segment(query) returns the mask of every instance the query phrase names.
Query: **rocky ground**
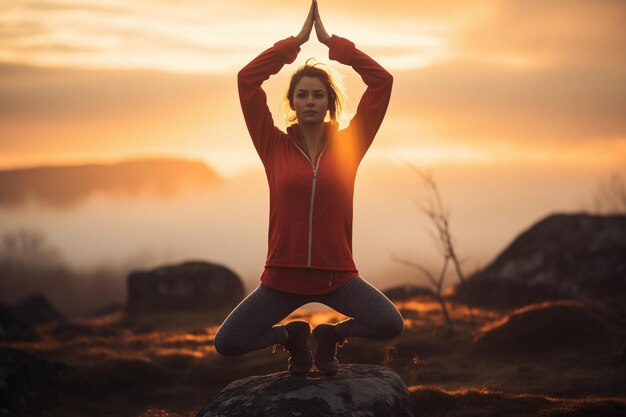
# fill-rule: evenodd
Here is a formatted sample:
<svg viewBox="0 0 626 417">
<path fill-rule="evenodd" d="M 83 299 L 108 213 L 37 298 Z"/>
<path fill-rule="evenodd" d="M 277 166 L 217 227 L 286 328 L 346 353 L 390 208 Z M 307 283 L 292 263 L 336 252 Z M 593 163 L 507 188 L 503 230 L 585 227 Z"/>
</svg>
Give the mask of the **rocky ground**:
<svg viewBox="0 0 626 417">
<path fill-rule="evenodd" d="M 422 295 L 396 303 L 405 317 L 405 332 L 392 341 L 376 341 L 354 338 L 340 350 L 341 363 L 382 364 L 394 369 L 408 386 L 416 408 L 429 416 L 599 416 L 626 416 L 626 311 L 620 311 L 616 304 L 590 306 L 575 302 L 552 302 L 516 310 L 490 310 L 474 308 L 471 317 L 467 307 L 461 304 L 450 304 L 455 328 L 451 332 L 443 324 L 437 303 L 430 296 Z M 4 381 L 0 380 L 0 416 L 193 416 L 206 402 L 234 380 L 252 375 L 261 375 L 286 370 L 287 354 L 279 349 L 274 354 L 270 348 L 237 358 L 222 358 L 213 349 L 213 337 L 226 312 L 145 315 L 130 319 L 120 311 L 102 317 L 70 322 L 53 321 L 36 326 L 40 341 L 5 342 L 0 345 L 0 365 L 5 371 Z M 331 311 L 312 314 L 300 309 L 287 319 L 305 318 L 313 324 L 336 321 L 344 318 Z"/>
</svg>

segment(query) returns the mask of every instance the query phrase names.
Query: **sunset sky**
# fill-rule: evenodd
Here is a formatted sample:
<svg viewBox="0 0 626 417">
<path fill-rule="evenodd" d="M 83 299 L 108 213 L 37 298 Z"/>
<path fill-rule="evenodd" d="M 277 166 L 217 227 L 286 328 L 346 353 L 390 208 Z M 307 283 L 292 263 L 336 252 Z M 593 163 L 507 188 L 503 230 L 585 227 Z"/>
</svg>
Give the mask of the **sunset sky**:
<svg viewBox="0 0 626 417">
<path fill-rule="evenodd" d="M 419 180 L 404 162 L 433 170 L 450 215 L 452 232 L 467 274 L 486 265 L 522 231 L 551 214 L 590 211 L 599 182 L 616 172 L 626 178 L 626 1 L 618 0 L 333 1 L 318 0 L 327 31 L 347 38 L 386 67 L 394 76 L 394 88 L 386 118 L 360 168 L 355 187 L 354 256 L 361 274 L 380 287 L 421 279 L 410 269 L 392 261 L 392 254 L 439 268 L 441 254 L 428 234 L 432 227 L 416 206 L 421 190 Z M 219 185 L 164 199 L 139 192 L 127 197 L 87 189 L 75 203 L 58 209 L 40 201 L 0 206 L 0 237 L 22 228 L 41 233 L 71 268 L 113 267 L 122 271 L 196 259 L 218 262 L 233 268 L 252 289 L 262 272 L 267 246 L 268 193 L 263 169 L 246 130 L 237 95 L 236 74 L 250 60 L 277 41 L 299 32 L 309 7 L 309 1 L 214 0 L 62 0 L 56 1 L 0 1 L 0 169 L 176 157 L 204 161 L 220 175 Z M 312 35 L 294 63 L 264 84 L 276 123 L 284 128 L 278 109 L 291 73 L 311 56 L 328 64 L 342 75 L 349 96 L 348 111 L 354 111 L 365 86 L 352 69 L 328 60 L 327 48 Z M 86 178 L 80 176 L 56 189 L 38 181 L 45 193 L 71 194 L 73 181 L 85 185 Z"/>
<path fill-rule="evenodd" d="M 614 168 L 626 163 L 626 2 L 620 0 L 476 1 L 320 1 L 320 10 L 328 32 L 349 38 L 393 73 L 396 80 L 389 112 L 367 159 L 393 162 L 408 160 L 422 164 L 557 164 Z M 276 41 L 298 32 L 306 15 L 309 1 L 236 0 L 232 1 L 96 1 L 76 0 L 72 1 L 13 1 L 0 3 L 0 168 L 96 161 L 111 161 L 142 156 L 169 155 L 204 159 L 226 177 L 260 165 L 241 118 L 235 83 L 237 70 Z M 290 72 L 311 56 L 328 63 L 327 49 L 312 36 L 295 62 L 265 84 L 277 124 L 281 123 L 277 111 Z M 354 109 L 364 86 L 351 69 L 336 63 L 335 67 L 343 76 L 352 100 L 347 107 Z"/>
</svg>

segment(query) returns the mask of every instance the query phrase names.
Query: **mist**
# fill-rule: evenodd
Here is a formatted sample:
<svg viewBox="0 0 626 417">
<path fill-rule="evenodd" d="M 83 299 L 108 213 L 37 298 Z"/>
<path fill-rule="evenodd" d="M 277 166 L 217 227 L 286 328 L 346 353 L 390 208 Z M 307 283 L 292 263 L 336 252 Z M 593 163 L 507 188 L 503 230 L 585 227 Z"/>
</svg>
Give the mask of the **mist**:
<svg viewBox="0 0 626 417">
<path fill-rule="evenodd" d="M 0 301 L 11 304 L 35 291 L 48 296 L 59 310 L 68 315 L 83 315 L 115 303 L 125 304 L 125 281 L 130 271 L 193 260 L 201 260 L 221 264 L 231 269 L 242 278 L 248 292 L 255 288 L 263 270 L 266 252 L 269 197 L 265 176 L 261 169 L 253 169 L 216 183 L 177 188 L 176 192 L 165 194 L 138 187 L 135 193 L 86 192 L 79 198 L 73 193 L 73 205 L 59 205 L 41 195 L 32 195 L 17 205 L 0 205 L 0 233 L 4 238 Z M 551 213 L 589 210 L 598 180 L 606 174 L 603 168 L 584 169 L 547 164 L 543 166 L 443 165 L 431 169 L 450 213 L 451 229 L 466 274 L 470 274 L 488 263 L 522 231 Z M 431 238 L 429 221 L 419 210 L 421 191 L 419 177 L 404 164 L 368 161 L 366 156 L 357 179 L 355 193 L 353 250 L 355 261 L 363 277 L 381 289 L 406 282 L 424 284 L 426 280 L 407 267 L 391 261 L 393 256 L 416 261 L 438 271 L 441 260 L 437 242 Z M 11 250 L 6 240 L 19 235 L 31 236 L 31 249 Z M 451 273 L 445 285 L 453 285 L 457 278 Z"/>
</svg>

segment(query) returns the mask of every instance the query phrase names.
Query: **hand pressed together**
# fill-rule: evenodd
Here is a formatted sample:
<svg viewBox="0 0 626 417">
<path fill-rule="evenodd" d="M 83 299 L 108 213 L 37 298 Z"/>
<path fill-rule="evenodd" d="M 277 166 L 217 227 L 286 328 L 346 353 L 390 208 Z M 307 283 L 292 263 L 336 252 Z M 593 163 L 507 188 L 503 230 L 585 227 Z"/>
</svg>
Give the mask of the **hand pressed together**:
<svg viewBox="0 0 626 417">
<path fill-rule="evenodd" d="M 325 29 L 320 16 L 317 1 L 314 0 L 313 3 L 315 6 L 315 11 L 314 22 L 316 34 L 319 41 L 324 44 L 328 46 L 330 41 L 331 37 Z"/>
<path fill-rule="evenodd" d="M 317 1 L 313 0 L 310 7 L 307 17 L 300 32 L 295 37 L 298 45 L 302 45 L 308 41 L 314 25 L 318 40 L 322 43 L 328 46 L 331 38 L 325 29 L 320 16 Z"/>
</svg>

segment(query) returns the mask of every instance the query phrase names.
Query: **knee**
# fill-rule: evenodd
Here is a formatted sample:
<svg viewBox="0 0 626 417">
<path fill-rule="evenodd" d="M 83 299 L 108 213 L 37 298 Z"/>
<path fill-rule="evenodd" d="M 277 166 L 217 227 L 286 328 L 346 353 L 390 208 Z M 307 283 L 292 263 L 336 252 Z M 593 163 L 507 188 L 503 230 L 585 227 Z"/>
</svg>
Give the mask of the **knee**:
<svg viewBox="0 0 626 417">
<path fill-rule="evenodd" d="M 225 333 L 218 330 L 215 336 L 214 343 L 215 350 L 222 356 L 238 356 L 242 354 L 241 349 L 232 338 L 228 338 L 228 337 Z"/>
<path fill-rule="evenodd" d="M 401 314 L 399 312 L 396 320 L 394 320 L 393 331 L 394 332 L 392 337 L 394 337 L 398 336 L 403 332 L 404 328 L 404 320 Z"/>
<path fill-rule="evenodd" d="M 388 322 L 381 332 L 381 337 L 386 339 L 390 339 L 399 336 L 403 332 L 404 328 L 404 323 L 403 318 L 399 312 L 393 316 L 393 319 Z"/>
</svg>

